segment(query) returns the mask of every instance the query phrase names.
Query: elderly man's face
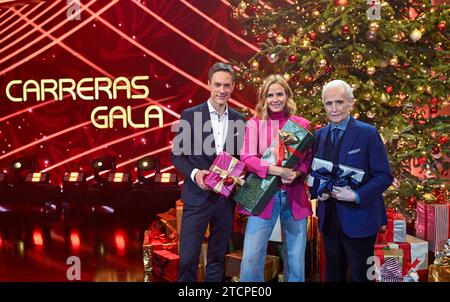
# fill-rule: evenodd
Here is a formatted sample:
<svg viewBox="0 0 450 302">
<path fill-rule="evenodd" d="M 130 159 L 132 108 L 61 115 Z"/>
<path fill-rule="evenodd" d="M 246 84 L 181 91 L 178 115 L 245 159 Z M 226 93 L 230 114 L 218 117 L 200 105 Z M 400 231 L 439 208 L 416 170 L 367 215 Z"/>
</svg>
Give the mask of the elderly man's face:
<svg viewBox="0 0 450 302">
<path fill-rule="evenodd" d="M 329 120 L 334 123 L 339 123 L 348 117 L 353 107 L 354 101 L 347 98 L 344 87 L 334 87 L 327 90 L 324 96 L 324 100 L 323 101 L 326 113 Z"/>
</svg>

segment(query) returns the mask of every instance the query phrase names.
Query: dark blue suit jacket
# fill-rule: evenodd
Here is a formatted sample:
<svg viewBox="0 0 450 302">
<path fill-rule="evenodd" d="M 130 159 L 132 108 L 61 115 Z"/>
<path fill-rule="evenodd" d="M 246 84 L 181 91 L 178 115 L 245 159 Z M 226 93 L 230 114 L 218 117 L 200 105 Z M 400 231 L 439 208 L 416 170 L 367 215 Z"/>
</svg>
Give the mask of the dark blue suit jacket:
<svg viewBox="0 0 450 302">
<path fill-rule="evenodd" d="M 199 206 L 206 201 L 211 194 L 216 194 L 209 190 L 204 191 L 195 183 L 191 180 L 191 174 L 194 168 L 209 170 L 210 167 L 216 156 L 215 152 L 212 154 L 205 154 L 202 146 L 207 142 L 211 142 L 210 146 L 215 150 L 215 146 L 213 135 L 212 128 L 201 130 L 206 122 L 210 120 L 210 115 L 207 101 L 201 104 L 184 110 L 181 114 L 180 121 L 186 121 L 190 126 L 190 147 L 184 148 L 183 144 L 177 144 L 176 139 L 173 140 L 173 145 L 171 157 L 172 162 L 178 171 L 182 173 L 184 177 L 184 182 L 181 196 L 183 203 L 193 206 Z M 227 135 L 223 149 L 237 158 L 243 142 L 245 127 L 245 119 L 243 115 L 228 106 L 228 126 Z M 197 112 L 197 117 L 201 116 L 202 125 L 196 125 L 197 129 L 194 126 L 194 116 Z M 231 121 L 238 121 L 242 121 L 241 127 L 237 128 L 233 127 Z M 195 148 L 197 148 L 200 154 L 194 154 Z M 179 129 L 176 135 L 180 134 L 183 129 Z M 181 147 L 184 151 L 179 151 Z M 209 136 L 208 140 L 205 139 Z"/>
<path fill-rule="evenodd" d="M 370 125 L 354 119 L 351 116 L 344 134 L 339 154 L 339 164 L 345 165 L 361 169 L 365 171 L 363 180 L 355 190 L 359 195 L 361 204 L 357 206 L 344 202 L 336 202 L 336 208 L 341 226 L 346 235 L 353 238 L 360 238 L 370 236 L 377 233 L 381 225 L 387 224 L 386 212 L 382 194 L 393 183 L 393 178 L 384 144 L 376 128 Z M 329 133 L 330 124 L 316 131 L 316 140 L 314 146 L 314 157 L 324 159 L 325 151 L 325 147 Z M 319 219 L 319 228 L 322 230 L 324 222 L 325 210 L 325 203 L 328 201 L 319 202 L 317 214 Z M 315 179 L 311 192 L 312 198 L 317 198 L 317 192 L 319 180 Z"/>
</svg>

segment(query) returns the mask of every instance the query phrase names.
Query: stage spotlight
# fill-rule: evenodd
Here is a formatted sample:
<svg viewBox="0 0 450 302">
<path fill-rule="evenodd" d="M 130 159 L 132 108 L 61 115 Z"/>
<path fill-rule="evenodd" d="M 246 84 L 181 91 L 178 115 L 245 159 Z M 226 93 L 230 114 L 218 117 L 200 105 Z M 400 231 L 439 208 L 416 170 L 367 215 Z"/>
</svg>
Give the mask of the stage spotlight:
<svg viewBox="0 0 450 302">
<path fill-rule="evenodd" d="M 116 172 L 114 173 L 109 173 L 107 178 L 108 186 L 114 188 L 131 189 L 132 184 L 131 179 L 131 175 L 130 173 Z"/>
<path fill-rule="evenodd" d="M 47 173 L 41 173 L 36 172 L 32 173 L 28 173 L 25 180 L 27 183 L 40 184 L 48 184 L 49 182 L 49 174 Z"/>
<path fill-rule="evenodd" d="M 149 181 L 144 175 L 144 172 L 148 172 L 154 170 L 156 174 L 160 172 L 159 163 L 159 159 L 149 156 L 140 159 L 137 163 L 138 179 L 140 183 L 150 182 Z"/>
<path fill-rule="evenodd" d="M 154 183 L 157 185 L 162 185 L 177 186 L 178 184 L 178 177 L 176 173 L 156 173 L 154 179 Z"/>
<path fill-rule="evenodd" d="M 65 172 L 64 176 L 63 177 L 63 184 L 65 185 L 78 186 L 82 186 L 86 184 L 86 180 L 87 176 L 86 173 L 80 172 Z"/>
<path fill-rule="evenodd" d="M 30 173 L 35 172 L 37 163 L 36 157 L 32 156 L 33 157 L 24 157 L 16 159 L 12 162 L 12 169 L 14 173 L 14 180 L 16 184 L 24 184 L 26 176 Z"/>
<path fill-rule="evenodd" d="M 94 180 L 101 184 L 105 184 L 107 180 L 107 178 L 105 178 L 101 177 L 100 172 L 109 170 L 110 172 L 114 173 L 116 169 L 116 161 L 114 157 L 110 156 L 107 156 L 99 158 L 93 160 L 92 163 L 92 167 L 94 174 Z"/>
</svg>

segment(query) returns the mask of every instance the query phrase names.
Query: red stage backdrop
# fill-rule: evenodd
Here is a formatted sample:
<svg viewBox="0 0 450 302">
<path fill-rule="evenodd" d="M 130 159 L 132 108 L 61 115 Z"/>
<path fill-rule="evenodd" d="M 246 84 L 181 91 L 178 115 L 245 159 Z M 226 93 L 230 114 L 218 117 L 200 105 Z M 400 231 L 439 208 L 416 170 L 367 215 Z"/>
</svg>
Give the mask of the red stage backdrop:
<svg viewBox="0 0 450 302">
<path fill-rule="evenodd" d="M 248 60 L 257 50 L 252 41 L 248 42 L 232 16 L 228 1 L 180 0 L 147 1 L 129 0 L 83 0 L 80 5 L 71 0 L 57 1 L 0 1 L 0 171 L 11 172 L 11 163 L 15 158 L 32 155 L 38 158 L 39 171 L 49 172 L 53 183 L 61 184 L 63 172 L 83 171 L 92 176 L 91 163 L 94 158 L 110 154 L 117 158 L 118 171 L 135 171 L 136 161 L 147 154 L 161 158 L 161 168 L 173 169 L 169 160 L 171 134 L 170 125 L 178 119 L 181 110 L 205 101 L 209 95 L 206 84 L 208 68 L 216 61 Z M 235 89 L 231 107 L 253 107 L 255 102 L 253 94 Z M 121 118 L 115 119 L 111 128 L 109 114 L 124 116 L 125 126 Z"/>
</svg>

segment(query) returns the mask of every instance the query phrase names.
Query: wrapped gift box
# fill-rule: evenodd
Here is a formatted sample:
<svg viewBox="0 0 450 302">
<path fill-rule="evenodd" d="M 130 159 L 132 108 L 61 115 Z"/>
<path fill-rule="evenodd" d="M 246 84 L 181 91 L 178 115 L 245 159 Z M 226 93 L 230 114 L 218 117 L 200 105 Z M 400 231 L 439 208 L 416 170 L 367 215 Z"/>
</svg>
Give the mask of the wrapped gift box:
<svg viewBox="0 0 450 302">
<path fill-rule="evenodd" d="M 450 282 L 450 266 L 439 266 L 433 264 L 429 266 L 428 277 L 428 282 Z"/>
<path fill-rule="evenodd" d="M 179 269 L 179 261 L 180 259 L 178 255 L 167 250 L 158 250 L 153 252 L 152 262 L 153 270 L 153 274 L 162 278 L 170 282 L 176 282 L 177 280 Z"/>
<path fill-rule="evenodd" d="M 377 243 L 400 242 L 406 242 L 406 235 L 407 229 L 406 220 L 401 214 L 397 213 L 388 212 L 387 215 L 388 219 L 388 223 L 384 229 L 378 233 L 377 238 Z"/>
<path fill-rule="evenodd" d="M 209 170 L 211 172 L 205 176 L 204 181 L 205 185 L 209 187 L 213 191 L 225 197 L 229 197 L 233 191 L 236 184 L 242 185 L 245 172 L 245 164 L 232 156 L 228 153 L 222 150 L 216 157 Z"/>
<path fill-rule="evenodd" d="M 313 186 L 315 177 L 320 178 L 320 183 L 318 192 L 319 196 L 323 192 L 331 191 L 333 186 L 344 186 L 348 185 L 354 189 L 362 180 L 364 176 L 365 172 L 360 169 L 344 165 L 340 165 L 334 166 L 332 162 L 324 160 L 318 158 L 314 158 L 311 167 L 311 172 L 308 176 L 307 180 L 307 184 L 310 188 Z"/>
<path fill-rule="evenodd" d="M 381 265 L 389 258 L 396 258 L 402 267 L 403 267 L 404 252 L 402 249 L 390 248 L 388 245 L 384 244 L 378 244 L 376 245 L 375 246 L 375 250 L 374 255 L 378 257 L 380 261 L 380 265 Z"/>
<path fill-rule="evenodd" d="M 315 137 L 308 131 L 289 119 L 279 133 L 278 138 L 274 139 L 269 147 L 263 154 L 262 159 L 272 165 L 277 165 L 289 168 L 294 168 L 298 163 L 302 157 L 301 153 L 307 150 Z M 250 173 L 239 191 L 238 190 L 233 199 L 242 206 L 247 211 L 254 215 L 258 215 L 266 207 L 267 203 L 271 200 L 278 188 L 280 183 L 280 177 L 272 175 L 268 175 L 264 180 L 253 173 Z"/>
<path fill-rule="evenodd" d="M 173 208 L 164 213 L 161 213 L 157 214 L 157 217 L 165 221 L 173 227 L 176 228 L 177 226 L 177 220 L 176 213 L 176 209 Z"/>
<path fill-rule="evenodd" d="M 173 227 L 163 220 L 157 220 L 144 232 L 143 249 L 143 256 L 144 272 L 147 273 L 152 272 L 152 256 L 154 251 L 159 250 L 168 250 L 177 254 L 178 250 L 178 237 L 176 231 Z"/>
<path fill-rule="evenodd" d="M 429 242 L 429 250 L 434 252 L 442 249 L 447 239 L 450 238 L 450 203 L 435 203 L 431 204 L 419 202 L 416 208 L 416 236 Z"/>
<path fill-rule="evenodd" d="M 240 276 L 240 267 L 242 259 L 242 250 L 239 250 L 232 253 L 225 255 L 225 276 L 231 278 Z M 264 272 L 264 277 L 265 281 L 269 281 L 277 277 L 280 272 L 280 257 L 272 255 L 267 255 L 266 258 Z"/>
</svg>

